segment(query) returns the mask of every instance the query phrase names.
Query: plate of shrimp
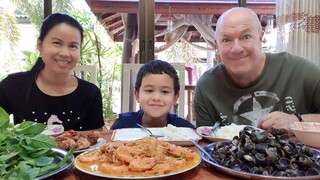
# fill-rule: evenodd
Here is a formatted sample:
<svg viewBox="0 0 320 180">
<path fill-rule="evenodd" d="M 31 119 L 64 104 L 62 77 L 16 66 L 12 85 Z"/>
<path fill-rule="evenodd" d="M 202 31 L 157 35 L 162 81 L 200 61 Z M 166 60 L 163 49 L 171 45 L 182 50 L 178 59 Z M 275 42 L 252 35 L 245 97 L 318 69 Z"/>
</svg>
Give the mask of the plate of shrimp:
<svg viewBox="0 0 320 180">
<path fill-rule="evenodd" d="M 200 164 L 201 159 L 198 153 L 184 147 L 173 144 L 151 137 L 146 137 L 128 142 L 120 141 L 113 141 L 107 143 L 98 149 L 93 150 L 81 153 L 75 158 L 74 165 L 77 169 L 85 173 L 95 176 L 117 179 L 148 179 L 161 178 L 178 174 L 191 170 Z"/>
</svg>

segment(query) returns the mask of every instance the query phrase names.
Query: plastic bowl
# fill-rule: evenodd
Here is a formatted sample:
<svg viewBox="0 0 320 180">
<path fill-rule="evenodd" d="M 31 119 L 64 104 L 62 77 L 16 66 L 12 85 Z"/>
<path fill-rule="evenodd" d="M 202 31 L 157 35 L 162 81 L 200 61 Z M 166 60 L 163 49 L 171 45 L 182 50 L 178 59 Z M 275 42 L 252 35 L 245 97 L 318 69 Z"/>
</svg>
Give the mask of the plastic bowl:
<svg viewBox="0 0 320 180">
<path fill-rule="evenodd" d="M 312 122 L 295 122 L 290 124 L 290 127 L 293 131 L 297 139 L 305 144 L 305 145 L 320 149 L 320 123 Z"/>
</svg>

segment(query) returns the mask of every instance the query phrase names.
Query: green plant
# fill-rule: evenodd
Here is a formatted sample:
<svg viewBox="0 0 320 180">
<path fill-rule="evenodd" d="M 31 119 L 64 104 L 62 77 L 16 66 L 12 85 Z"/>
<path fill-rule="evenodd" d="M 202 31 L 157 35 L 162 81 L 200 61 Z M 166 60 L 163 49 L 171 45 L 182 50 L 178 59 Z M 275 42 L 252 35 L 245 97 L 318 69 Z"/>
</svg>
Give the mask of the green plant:
<svg viewBox="0 0 320 180">
<path fill-rule="evenodd" d="M 41 123 L 36 124 L 30 121 L 25 121 L 15 126 L 9 123 L 9 115 L 4 109 L 0 107 L 0 170 L 0 179 L 21 179 L 28 180 L 35 179 L 35 177 L 41 176 L 57 169 L 66 164 L 69 157 L 73 151 L 69 151 L 60 162 L 54 164 L 55 154 L 52 149 L 52 148 L 56 147 L 55 142 L 51 137 L 40 133 L 45 129 L 46 125 Z"/>
<path fill-rule="evenodd" d="M 19 9 L 18 13 L 22 14 L 27 15 L 29 20 L 35 25 L 36 29 L 40 29 L 40 27 L 44 18 L 44 14 L 43 1 L 45 0 L 20 1 L 22 0 L 9 0 L 17 7 L 15 8 Z M 72 0 L 62 0 L 64 1 L 58 0 L 52 0 L 52 12 L 68 13 L 69 11 L 74 9 L 72 5 Z"/>
<path fill-rule="evenodd" d="M 4 78 L 7 75 L 4 75 L 8 70 L 10 66 L 14 66 L 14 59 L 16 59 L 16 47 L 19 41 L 20 37 L 20 35 L 16 20 L 13 13 L 11 13 L 4 8 L 0 6 L 0 40 L 1 38 L 0 45 L 1 66 L 0 69 L 0 80 Z"/>
<path fill-rule="evenodd" d="M 26 70 L 30 70 L 37 60 L 39 56 L 39 52 L 37 51 L 32 52 L 30 51 L 23 51 L 23 53 L 25 57 L 23 60 L 24 60 L 25 64 L 24 69 Z"/>
<path fill-rule="evenodd" d="M 1 6 L 0 9 L 0 38 L 3 40 L 1 41 L 6 40 L 10 47 L 11 50 L 14 46 L 16 46 L 20 37 L 20 34 L 17 25 L 17 23 L 14 16 L 8 12 L 6 12 Z"/>
<path fill-rule="evenodd" d="M 119 81 L 121 76 L 121 67 L 120 60 L 122 52 L 122 48 L 113 42 L 110 38 L 106 36 L 105 27 L 100 24 L 99 20 L 92 21 L 90 17 L 90 13 L 83 11 L 77 10 L 74 12 L 70 13 L 70 15 L 76 18 L 82 25 L 84 29 L 84 40 L 81 53 L 81 58 L 79 64 L 85 65 L 88 64 L 95 64 L 98 68 L 98 81 L 101 91 L 103 98 L 103 104 L 104 106 L 103 111 L 105 119 L 113 118 L 114 114 L 113 109 L 114 105 L 113 100 L 114 90 L 114 81 Z"/>
</svg>

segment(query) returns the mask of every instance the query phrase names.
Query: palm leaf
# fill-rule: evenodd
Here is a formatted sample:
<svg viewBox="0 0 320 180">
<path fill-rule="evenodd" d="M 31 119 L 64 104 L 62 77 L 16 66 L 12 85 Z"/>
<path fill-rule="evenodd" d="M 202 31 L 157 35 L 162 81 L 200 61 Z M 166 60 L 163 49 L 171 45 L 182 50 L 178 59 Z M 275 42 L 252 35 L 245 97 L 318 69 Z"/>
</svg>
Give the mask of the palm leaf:
<svg viewBox="0 0 320 180">
<path fill-rule="evenodd" d="M 0 7 L 0 39 L 4 40 L 8 40 L 7 41 L 12 48 L 16 46 L 19 40 L 20 36 L 20 35 L 15 17 L 8 12 L 4 11 L 4 9 Z"/>
</svg>

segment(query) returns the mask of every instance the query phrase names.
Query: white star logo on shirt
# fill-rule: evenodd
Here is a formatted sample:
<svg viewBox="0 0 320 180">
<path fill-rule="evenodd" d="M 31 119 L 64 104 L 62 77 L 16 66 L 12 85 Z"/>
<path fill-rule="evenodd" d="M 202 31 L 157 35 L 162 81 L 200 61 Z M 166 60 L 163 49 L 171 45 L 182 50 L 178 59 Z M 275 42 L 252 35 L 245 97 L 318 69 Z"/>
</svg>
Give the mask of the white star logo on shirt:
<svg viewBox="0 0 320 180">
<path fill-rule="evenodd" d="M 261 104 L 253 97 L 253 107 L 252 111 L 240 114 L 240 116 L 245 118 L 251 121 L 253 126 L 257 126 L 257 123 L 258 121 L 262 116 L 267 114 L 271 112 L 274 106 L 271 106 L 267 108 L 262 108 Z"/>
</svg>

